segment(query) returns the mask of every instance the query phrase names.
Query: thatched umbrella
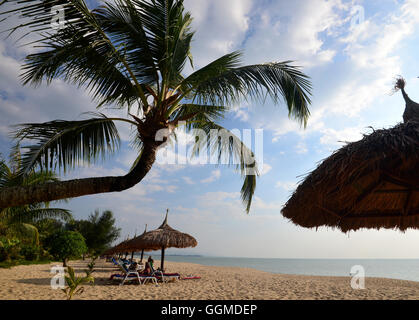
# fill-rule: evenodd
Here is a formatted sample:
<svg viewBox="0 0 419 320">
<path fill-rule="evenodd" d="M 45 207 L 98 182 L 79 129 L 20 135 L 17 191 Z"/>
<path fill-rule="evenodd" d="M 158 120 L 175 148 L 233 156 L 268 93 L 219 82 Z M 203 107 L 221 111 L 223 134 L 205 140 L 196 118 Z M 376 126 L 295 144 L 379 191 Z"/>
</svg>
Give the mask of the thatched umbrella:
<svg viewBox="0 0 419 320">
<path fill-rule="evenodd" d="M 395 92 L 401 89 L 403 97 L 405 101 L 405 110 L 403 114 L 404 123 L 405 122 L 412 121 L 419 121 L 419 104 L 411 100 L 405 91 L 405 87 L 406 83 L 405 79 L 401 77 L 399 77 L 396 81 L 394 86 L 394 90 Z"/>
<path fill-rule="evenodd" d="M 362 228 L 398 228 L 403 231 L 409 228 L 419 228 L 419 122 L 412 121 L 400 124 L 390 129 L 377 130 L 357 142 L 350 143 L 340 149 L 325 160 L 312 172 L 302 182 L 288 201 L 282 210 L 282 214 L 296 224 L 305 227 L 329 226 L 338 228 L 345 232 Z"/>
<path fill-rule="evenodd" d="M 103 256 L 110 256 L 114 254 L 114 247 L 112 247 L 108 249 L 103 252 Z"/>
<path fill-rule="evenodd" d="M 115 246 L 106 250 L 104 253 L 104 255 L 113 255 L 113 254 L 126 252 L 126 250 L 124 250 L 124 244 L 129 241 L 130 241 L 130 239 L 126 239 Z"/>
<path fill-rule="evenodd" d="M 142 263 L 144 252 L 144 251 L 148 251 L 152 250 L 148 248 L 143 245 L 141 241 L 141 237 L 147 232 L 147 224 L 143 233 L 143 234 L 137 237 L 132 238 L 132 239 L 125 242 L 121 247 L 121 249 L 127 251 L 131 251 L 132 253 L 132 258 L 135 251 L 136 252 L 141 250 L 141 261 Z"/>
<path fill-rule="evenodd" d="M 312 172 L 302 182 L 282 210 L 282 214 L 296 224 L 306 227 L 330 226 L 338 228 L 345 232 L 362 228 L 397 228 L 403 231 L 409 228 L 419 228 L 419 104 L 411 100 L 404 90 L 405 84 L 404 78 L 399 77 L 394 87 L 395 91 L 401 90 L 406 104 L 405 111 L 403 115 L 404 122 L 389 129 L 376 130 L 359 141 L 350 143 L 340 149 L 325 160 Z"/>
<path fill-rule="evenodd" d="M 189 234 L 183 233 L 174 229 L 169 226 L 167 221 L 168 217 L 168 210 L 167 208 L 166 216 L 164 221 L 160 227 L 154 230 L 145 233 L 141 236 L 136 239 L 138 247 L 142 248 L 146 248 L 150 250 L 162 250 L 161 257 L 161 269 L 164 270 L 164 261 L 165 249 L 173 247 L 178 248 L 195 247 L 197 243 L 196 239 Z"/>
</svg>

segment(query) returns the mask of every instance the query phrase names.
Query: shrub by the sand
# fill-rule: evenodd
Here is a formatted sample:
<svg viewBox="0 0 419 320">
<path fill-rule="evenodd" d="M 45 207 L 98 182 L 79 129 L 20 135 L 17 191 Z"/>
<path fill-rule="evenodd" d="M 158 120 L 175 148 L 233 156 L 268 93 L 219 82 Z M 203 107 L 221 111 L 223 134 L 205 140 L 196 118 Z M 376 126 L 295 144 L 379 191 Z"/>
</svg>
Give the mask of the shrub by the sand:
<svg viewBox="0 0 419 320">
<path fill-rule="evenodd" d="M 76 231 L 60 231 L 53 236 L 50 243 L 51 243 L 50 253 L 56 258 L 63 262 L 63 266 L 66 267 L 69 259 L 73 258 L 77 259 L 87 252 L 87 248 L 86 246 L 84 237 L 80 233 Z"/>
<path fill-rule="evenodd" d="M 12 260 L 17 260 L 23 258 L 20 254 L 20 240 L 16 238 L 12 238 L 0 237 L 0 262 L 9 262 Z"/>
</svg>

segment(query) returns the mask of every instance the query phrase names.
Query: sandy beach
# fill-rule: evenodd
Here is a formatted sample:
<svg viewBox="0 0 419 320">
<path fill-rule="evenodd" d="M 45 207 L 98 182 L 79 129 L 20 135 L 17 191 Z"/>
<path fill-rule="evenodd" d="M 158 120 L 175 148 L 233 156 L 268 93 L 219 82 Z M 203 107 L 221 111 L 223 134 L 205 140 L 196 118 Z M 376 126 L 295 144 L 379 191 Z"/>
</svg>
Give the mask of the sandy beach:
<svg viewBox="0 0 419 320">
<path fill-rule="evenodd" d="M 94 274 L 95 280 L 95 285 L 84 285 L 85 291 L 74 299 L 92 300 L 103 300 L 162 299 L 191 299 L 195 300 L 206 299 L 264 299 L 268 300 L 310 299 L 419 299 L 419 282 L 389 279 L 373 278 L 366 278 L 364 291 L 351 289 L 349 277 L 328 277 L 274 274 L 246 268 L 205 266 L 195 264 L 166 261 L 167 272 L 178 272 L 182 275 L 198 275 L 202 278 L 198 280 L 181 280 L 156 286 L 150 283 L 145 285 L 131 284 L 119 286 L 117 282 L 112 282 L 108 280 L 111 274 L 117 271 L 112 265 L 101 260 L 97 264 Z M 58 263 L 52 263 L 43 265 L 19 266 L 8 269 L 0 269 L 0 299 L 32 299 L 53 300 L 66 298 L 60 290 L 53 290 L 50 285 L 52 275 L 49 269 Z M 85 265 L 84 261 L 73 261 L 69 264 L 74 267 L 76 271 L 81 273 Z"/>
</svg>

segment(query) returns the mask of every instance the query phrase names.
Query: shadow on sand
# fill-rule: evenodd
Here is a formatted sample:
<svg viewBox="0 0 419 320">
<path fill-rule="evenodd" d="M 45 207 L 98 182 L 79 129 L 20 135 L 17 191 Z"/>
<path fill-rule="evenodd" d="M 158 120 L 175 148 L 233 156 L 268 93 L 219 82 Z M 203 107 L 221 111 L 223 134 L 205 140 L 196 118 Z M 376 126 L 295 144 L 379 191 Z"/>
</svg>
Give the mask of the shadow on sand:
<svg viewBox="0 0 419 320">
<path fill-rule="evenodd" d="M 47 286 L 51 285 L 51 279 L 53 278 L 29 278 L 25 279 L 21 279 L 17 280 L 18 283 L 29 284 L 34 285 Z M 109 281 L 109 277 L 95 277 L 95 281 L 94 286 L 108 286 L 117 283 L 110 280 Z M 86 284 L 88 285 L 83 285 L 86 286 L 90 286 L 93 284 Z"/>
</svg>

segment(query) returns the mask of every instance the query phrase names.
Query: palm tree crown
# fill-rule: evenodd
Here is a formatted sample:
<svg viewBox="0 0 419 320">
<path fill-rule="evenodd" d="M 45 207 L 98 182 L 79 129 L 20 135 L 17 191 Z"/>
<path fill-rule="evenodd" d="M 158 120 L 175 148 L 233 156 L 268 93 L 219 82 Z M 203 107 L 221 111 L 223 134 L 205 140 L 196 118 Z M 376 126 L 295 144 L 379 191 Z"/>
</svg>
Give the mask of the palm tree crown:
<svg viewBox="0 0 419 320">
<path fill-rule="evenodd" d="M 218 123 L 230 109 L 231 105 L 245 99 L 261 102 L 268 96 L 276 103 L 285 100 L 290 115 L 305 126 L 309 115 L 311 84 L 309 78 L 289 61 L 242 66 L 240 52 L 231 52 L 186 76 L 183 71 L 188 61 L 192 66 L 191 43 L 194 33 L 191 29 L 192 16 L 184 8 L 182 0 L 117 0 L 106 3 L 91 11 L 82 0 L 30 0 L 24 1 L 8 0 L 18 5 L 11 12 L 30 20 L 23 25 L 43 35 L 36 43 L 43 47 L 40 51 L 27 56 L 23 69 L 22 79 L 25 84 L 37 85 L 59 78 L 89 90 L 98 107 L 112 104 L 128 110 L 129 118 L 109 118 L 102 114 L 94 114 L 91 118 L 80 121 L 68 121 L 58 120 L 40 124 L 29 123 L 20 126 L 15 137 L 19 139 L 32 139 L 36 142 L 28 147 L 22 159 L 22 175 L 37 166 L 46 170 L 57 167 L 65 169 L 73 167 L 81 161 L 92 162 L 107 153 L 115 151 L 119 144 L 119 136 L 114 123 L 119 120 L 135 127 L 134 146 L 138 148 L 138 157 L 129 173 L 122 177 L 107 177 L 109 179 L 77 181 L 78 192 L 74 191 L 75 182 L 65 184 L 69 188 L 59 194 L 55 192 L 54 199 L 103 192 L 121 191 L 138 183 L 147 173 L 154 161 L 157 148 L 168 139 L 156 141 L 155 137 L 158 130 L 165 129 L 173 136 L 175 128 L 183 124 L 192 132 L 198 129 L 204 130 L 211 146 L 220 156 L 228 156 L 237 165 L 244 179 L 242 198 L 248 212 L 256 184 L 256 176 L 248 170 L 257 171 L 256 163 L 249 164 L 246 160 L 253 153 L 234 135 L 222 144 L 210 134 L 212 129 L 225 129 Z M 49 24 L 53 16 L 53 11 L 47 11 L 56 5 L 62 5 L 67 18 L 63 27 L 51 33 Z M 42 198 L 39 191 L 37 196 L 15 201 L 31 201 Z M 196 141 L 196 155 L 202 147 L 202 141 Z M 12 197 L 0 196 L 0 201 L 12 201 Z M 51 185 L 42 189 L 44 193 L 53 190 Z"/>
</svg>

